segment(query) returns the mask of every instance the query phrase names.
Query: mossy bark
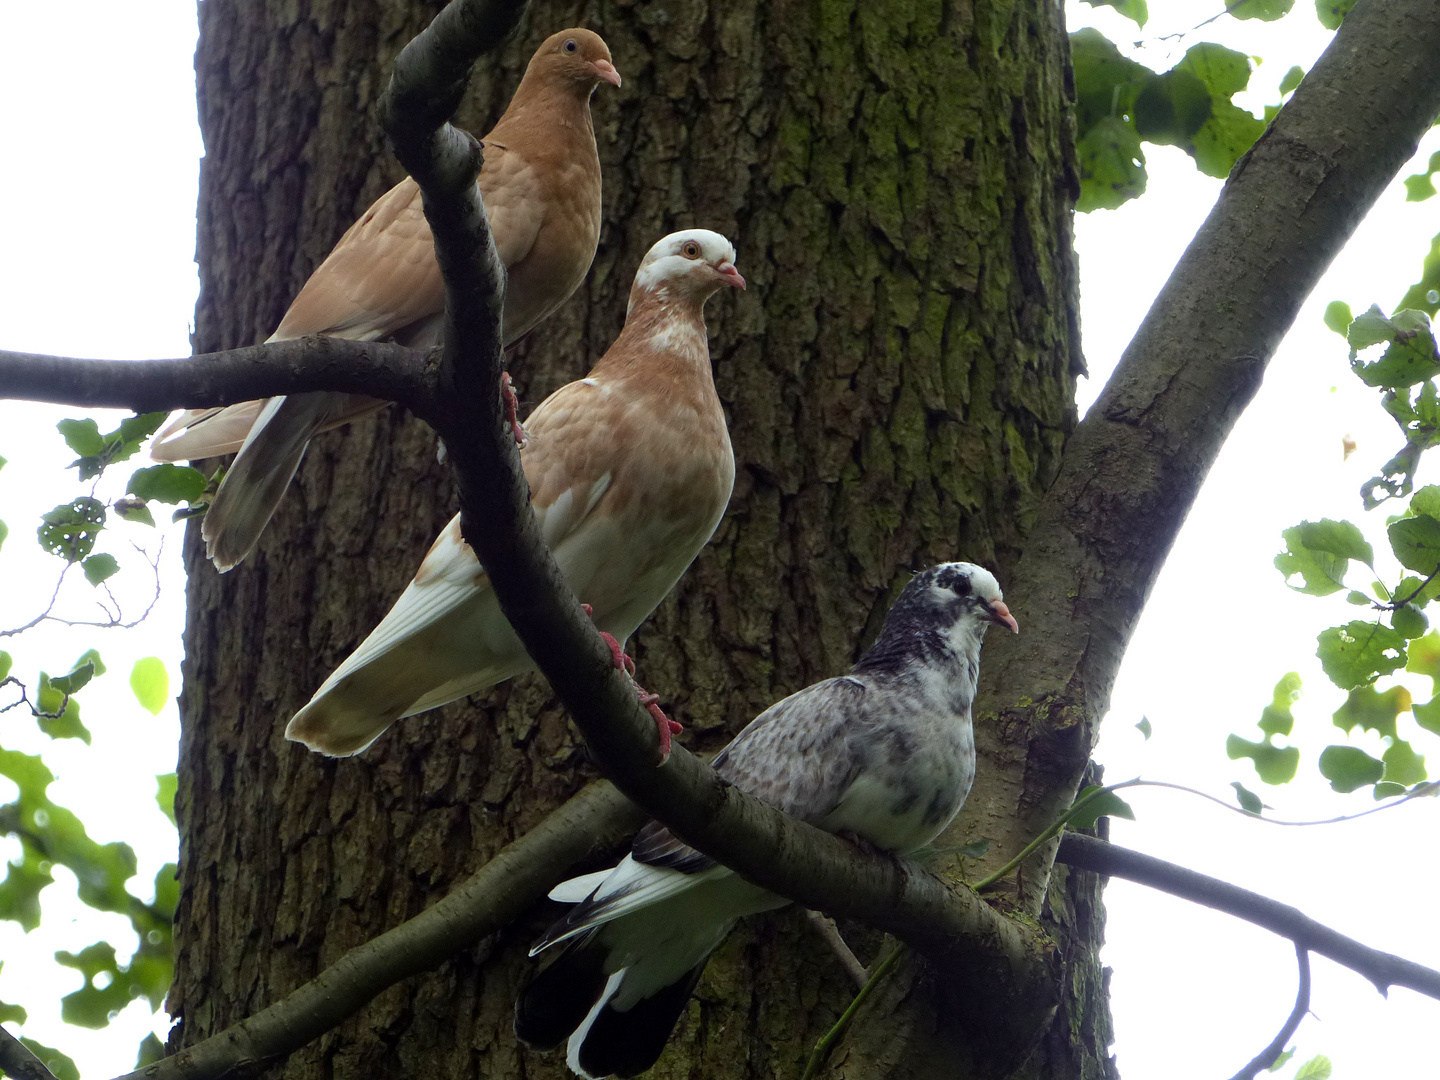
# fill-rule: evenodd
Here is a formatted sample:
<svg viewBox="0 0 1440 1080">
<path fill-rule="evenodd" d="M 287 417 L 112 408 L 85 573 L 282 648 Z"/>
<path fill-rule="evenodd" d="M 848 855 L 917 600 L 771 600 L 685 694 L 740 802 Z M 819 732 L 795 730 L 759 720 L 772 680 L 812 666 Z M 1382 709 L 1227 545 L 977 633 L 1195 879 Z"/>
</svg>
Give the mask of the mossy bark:
<svg viewBox="0 0 1440 1080">
<path fill-rule="evenodd" d="M 734 238 L 749 291 L 711 302 L 712 354 L 739 464 L 735 496 L 715 540 L 632 644 L 646 684 L 662 693 L 695 749 L 715 749 L 767 703 L 851 663 L 910 569 L 948 557 L 1012 566 L 1073 424 L 1073 377 L 1080 367 L 1070 217 L 1074 183 L 1067 117 L 1067 54 L 1059 6 L 1050 0 L 677 2 L 534 5 L 516 41 L 478 70 L 460 122 L 479 133 L 497 116 L 533 47 L 554 28 L 584 22 L 605 35 L 626 82 L 620 93 L 602 86 L 593 105 L 605 180 L 605 223 L 594 271 L 577 296 L 520 348 L 513 370 L 526 404 L 582 373 L 618 331 L 632 270 L 654 239 L 679 226 L 706 225 Z M 591 776 L 583 751 L 541 679 L 531 678 L 397 726 L 360 759 L 328 762 L 282 740 L 283 723 L 391 604 L 454 503 L 427 429 L 394 411 L 319 439 L 255 556 L 224 578 L 213 574 L 192 534 L 179 805 L 182 842 L 175 1041 L 191 1043 L 272 1002 L 347 949 L 422 909 Z M 309 271 L 354 217 L 400 175 L 381 138 L 374 108 L 392 57 L 434 10 L 419 2 L 206 0 L 197 65 L 205 142 L 199 240 L 202 286 L 194 346 L 205 351 L 264 339 Z M 517 1048 L 509 1027 L 512 994 L 529 967 L 522 948 L 555 911 L 545 907 L 510 932 L 382 995 L 368 1010 L 271 1071 L 292 1077 L 426 1075 L 563 1077 L 563 1061 Z M 1093 881 L 1077 886 L 1057 873 L 1048 914 L 1065 962 L 1065 1005 L 1030 1047 L 979 1047 L 946 1025 L 944 982 L 919 970 L 874 1005 L 835 1061 L 836 1076 L 1022 1075 L 1104 1076 L 1108 1023 L 1097 961 L 1101 915 Z M 795 911 L 746 923 L 718 952 L 654 1076 L 792 1077 L 852 992 L 842 970 Z M 853 931 L 868 959 L 874 935 Z"/>
</svg>

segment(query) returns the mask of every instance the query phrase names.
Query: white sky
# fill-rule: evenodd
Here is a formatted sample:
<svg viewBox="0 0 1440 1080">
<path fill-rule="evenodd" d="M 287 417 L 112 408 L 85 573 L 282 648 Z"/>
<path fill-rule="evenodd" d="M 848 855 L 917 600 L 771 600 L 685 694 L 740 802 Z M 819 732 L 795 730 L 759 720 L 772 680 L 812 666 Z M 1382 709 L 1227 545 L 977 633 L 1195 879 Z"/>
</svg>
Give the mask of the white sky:
<svg viewBox="0 0 1440 1080">
<path fill-rule="evenodd" d="M 1185 783 L 1228 797 L 1230 780 L 1243 781 L 1288 817 L 1322 817 L 1368 807 L 1366 796 L 1331 796 L 1314 769 L 1318 749 L 1342 738 L 1328 718 L 1340 700 L 1313 660 L 1315 633 L 1354 609 L 1289 593 L 1271 564 L 1282 529 L 1308 516 L 1360 517 L 1357 489 L 1398 446 L 1398 432 L 1347 369 L 1344 345 L 1319 322 L 1328 300 L 1391 308 L 1414 279 L 1440 221 L 1440 200 L 1409 206 L 1395 185 L 1313 295 L 1213 472 L 1161 578 L 1124 664 L 1099 752 L 1112 781 L 1136 775 Z M 0 198 L 9 208 L 0 261 L 0 347 L 86 356 L 184 356 L 196 290 L 193 256 L 197 155 L 193 81 L 194 7 L 188 0 L 151 0 L 140 7 L 74 0 L 66 5 L 64 61 L 56 60 L 54 9 L 10 1 L 0 6 L 0 144 L 10 148 L 10 168 L 0 171 Z M 1119 1066 L 1126 1077 L 1227 1077 L 1271 1039 L 1293 1002 L 1295 971 L 1290 944 L 1245 924 L 1119 881 L 1106 891 Z M 1139 822 L 1113 822 L 1113 839 L 1274 896 L 1367 943 L 1440 967 L 1440 941 L 1421 903 L 1440 883 L 1424 842 L 1440 822 L 1433 800 L 1346 825 L 1300 830 L 1260 825 L 1180 794 L 1132 791 Z M 87 647 L 98 646 L 111 671 L 80 696 L 95 746 L 47 740 L 17 711 L 0 716 L 0 744 L 44 755 L 58 777 L 52 796 L 81 814 L 97 841 L 127 840 L 140 854 L 139 893 L 174 854 L 174 835 L 155 807 L 153 774 L 173 770 L 178 725 L 173 705 L 155 719 L 135 704 L 126 681 L 135 658 L 163 656 L 177 688 L 183 613 L 178 527 L 164 527 L 166 592 L 144 630 L 130 633 L 46 627 L 1 643 L 27 678 L 41 665 L 58 674 Z M 1080 391 L 1088 405 L 1219 189 L 1179 152 L 1148 147 L 1150 193 L 1120 210 L 1079 217 L 1084 342 L 1093 377 Z M 50 955 L 110 936 L 125 954 L 129 923 L 81 906 L 64 871 L 44 894 L 46 928 L 30 936 L 0 922 L 0 998 L 31 1010 L 24 1033 L 69 1052 L 89 1080 L 128 1070 L 139 1038 L 162 1019 L 136 1003 L 102 1033 L 62 1026 L 57 1000 L 80 984 L 78 973 L 56 966 Z M 1312 1012 L 1298 1034 L 1299 1060 L 1325 1052 L 1339 1077 L 1433 1074 L 1433 1042 L 1418 1035 L 1437 1019 L 1439 1004 L 1402 989 L 1385 1000 L 1358 976 L 1317 957 Z M 25 622 L 43 604 L 59 564 L 32 544 L 35 516 L 73 493 L 57 476 L 70 457 L 52 427 L 65 410 L 0 402 L 0 514 L 12 531 L 0 555 L 0 629 Z M 1161 70 L 1197 40 L 1219 40 L 1262 58 L 1245 105 L 1258 113 L 1292 63 L 1309 67 L 1328 39 L 1305 0 L 1280 24 L 1217 22 L 1185 40 L 1150 43 L 1139 58 Z M 1302 673 L 1308 695 L 1296 709 L 1301 776 L 1290 788 L 1262 790 L 1248 764 L 1225 760 L 1226 733 L 1249 736 L 1274 683 L 1288 669 Z M 1147 38 L 1191 27 L 1221 5 L 1159 1 Z M 1119 43 L 1141 36 L 1127 20 L 1071 2 L 1071 28 L 1094 23 Z M 150 529 L 122 525 L 102 543 L 143 579 L 129 540 L 155 545 Z M 88 584 L 75 582 L 63 606 L 75 618 L 95 618 Z M 1156 734 L 1146 743 L 1132 725 L 1148 715 Z M 1347 432 L 1360 444 L 1348 463 L 1339 449 Z M 1434 741 L 1402 718 L 1423 753 Z M 125 609 L 144 607 L 140 581 Z"/>
</svg>

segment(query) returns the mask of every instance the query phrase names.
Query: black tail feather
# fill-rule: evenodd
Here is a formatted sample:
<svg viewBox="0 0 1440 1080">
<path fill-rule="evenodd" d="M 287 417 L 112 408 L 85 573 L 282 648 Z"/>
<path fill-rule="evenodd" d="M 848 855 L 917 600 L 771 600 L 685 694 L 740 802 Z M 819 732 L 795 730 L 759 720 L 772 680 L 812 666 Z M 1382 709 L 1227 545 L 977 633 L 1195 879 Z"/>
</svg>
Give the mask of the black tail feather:
<svg viewBox="0 0 1440 1080">
<path fill-rule="evenodd" d="M 552 963 L 534 975 L 522 990 L 517 1000 L 514 1030 L 519 1039 L 532 1047 L 549 1049 L 565 1041 L 583 1021 L 604 990 L 607 978 L 603 968 L 607 950 L 598 943 L 592 943 L 593 931 L 574 939 Z"/>
<path fill-rule="evenodd" d="M 704 969 L 708 957 L 678 980 L 623 1012 L 616 1011 L 608 1004 L 602 1008 L 585 1036 L 579 1052 L 579 1062 L 588 1074 L 598 1077 L 611 1076 L 632 1077 L 649 1069 L 659 1058 Z"/>
</svg>

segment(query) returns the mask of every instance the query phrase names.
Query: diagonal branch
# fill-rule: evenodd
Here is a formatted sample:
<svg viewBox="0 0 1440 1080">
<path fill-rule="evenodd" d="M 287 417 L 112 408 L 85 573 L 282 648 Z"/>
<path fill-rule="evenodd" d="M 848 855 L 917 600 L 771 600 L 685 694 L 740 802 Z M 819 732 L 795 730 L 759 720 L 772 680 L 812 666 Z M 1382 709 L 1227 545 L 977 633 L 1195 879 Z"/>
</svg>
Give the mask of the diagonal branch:
<svg viewBox="0 0 1440 1080">
<path fill-rule="evenodd" d="M 5 1028 L 0 1027 L 0 1074 L 18 1080 L 58 1080 L 46 1065 Z"/>
<path fill-rule="evenodd" d="M 253 346 L 187 358 L 127 361 L 71 358 L 0 350 L 0 397 L 88 407 L 127 407 L 139 413 L 220 406 L 259 398 L 317 390 L 339 390 L 400 402 L 420 412 L 428 401 L 432 367 L 427 353 L 392 344 L 320 336 Z"/>
<path fill-rule="evenodd" d="M 339 1024 L 388 987 L 413 974 L 433 968 L 511 923 L 540 898 L 569 867 L 594 852 L 609 850 L 623 841 L 641 822 L 641 814 L 609 784 L 595 782 L 580 792 L 522 837 L 512 842 L 447 896 L 418 915 L 340 957 L 334 964 L 281 1000 L 236 1025 L 142 1069 L 127 1074 L 119 1080 L 200 1080 L 251 1075 Z"/>
<path fill-rule="evenodd" d="M 1392 986 L 1406 987 L 1440 1000 L 1440 972 L 1403 958 L 1364 945 L 1304 915 L 1298 909 L 1207 875 L 1094 838 L 1067 833 L 1061 842 L 1056 859 L 1071 866 L 1133 881 L 1237 917 L 1294 941 L 1297 946 L 1326 957 L 1365 976 L 1383 995 Z"/>
<path fill-rule="evenodd" d="M 977 740 L 986 798 L 973 801 L 953 834 L 991 836 L 994 866 L 1011 857 L 1070 805 L 1095 739 L 1124 650 L 1170 548 L 1228 434 L 1260 384 L 1266 365 L 1323 272 L 1440 112 L 1440 7 L 1431 0 L 1359 0 L 1290 101 L 1250 151 L 1237 163 L 1214 208 L 1164 287 L 1100 397 L 1068 442 L 1059 476 L 1047 493 L 1005 592 L 1032 631 L 988 645 L 978 701 Z M 1023 909 L 1039 914 L 1054 847 L 1029 860 L 1017 885 Z"/>
</svg>

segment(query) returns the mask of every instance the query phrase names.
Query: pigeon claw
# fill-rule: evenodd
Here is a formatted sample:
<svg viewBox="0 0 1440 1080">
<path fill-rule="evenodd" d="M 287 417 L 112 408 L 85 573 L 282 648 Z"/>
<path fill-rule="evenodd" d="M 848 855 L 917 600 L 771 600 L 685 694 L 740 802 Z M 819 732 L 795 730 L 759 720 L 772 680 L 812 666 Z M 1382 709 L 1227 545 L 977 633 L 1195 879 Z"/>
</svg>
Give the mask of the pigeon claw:
<svg viewBox="0 0 1440 1080">
<path fill-rule="evenodd" d="M 680 723 L 670 719 L 658 704 L 659 696 L 646 691 L 637 684 L 636 688 L 639 695 L 640 702 L 647 710 L 656 722 L 659 736 L 660 759 L 657 765 L 662 765 L 667 761 L 672 749 L 672 741 L 671 736 L 682 733 L 684 729 Z"/>
<path fill-rule="evenodd" d="M 505 410 L 505 419 L 519 449 L 524 449 L 528 442 L 528 438 L 518 416 L 518 400 L 514 392 L 510 374 L 507 370 L 501 374 L 501 392 Z"/>
<path fill-rule="evenodd" d="M 600 630 L 600 635 L 610 649 L 614 666 L 633 677 L 636 669 L 634 661 L 625 653 L 617 640 L 607 632 Z"/>
</svg>

